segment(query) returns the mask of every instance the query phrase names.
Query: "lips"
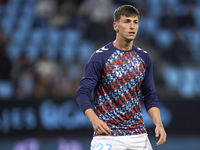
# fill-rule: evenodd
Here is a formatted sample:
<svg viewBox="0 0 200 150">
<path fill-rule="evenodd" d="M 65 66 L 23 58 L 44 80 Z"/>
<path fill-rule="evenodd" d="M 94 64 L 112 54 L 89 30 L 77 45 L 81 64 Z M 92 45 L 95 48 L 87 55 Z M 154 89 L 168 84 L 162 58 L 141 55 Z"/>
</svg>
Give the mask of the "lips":
<svg viewBox="0 0 200 150">
<path fill-rule="evenodd" d="M 135 35 L 135 32 L 129 32 L 130 35 Z"/>
</svg>

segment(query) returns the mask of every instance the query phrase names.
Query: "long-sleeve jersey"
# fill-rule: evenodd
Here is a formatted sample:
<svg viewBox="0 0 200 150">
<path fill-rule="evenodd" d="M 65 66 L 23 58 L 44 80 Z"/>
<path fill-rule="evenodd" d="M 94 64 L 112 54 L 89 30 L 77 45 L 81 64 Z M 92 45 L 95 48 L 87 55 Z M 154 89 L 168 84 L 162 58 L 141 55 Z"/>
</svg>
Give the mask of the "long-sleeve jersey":
<svg viewBox="0 0 200 150">
<path fill-rule="evenodd" d="M 145 51 L 141 49 L 134 45 L 132 49 L 127 51 L 119 50 L 113 46 L 112 41 L 110 43 L 95 51 L 88 61 L 84 74 L 77 92 L 77 102 L 79 106 L 84 113 L 88 108 L 93 108 L 90 99 L 91 94 L 93 91 L 94 105 L 94 110 L 98 117 L 103 121 L 110 127 L 112 136 L 134 135 L 139 134 L 146 133 L 146 130 L 142 116 L 141 109 L 141 94 L 145 106 L 147 111 L 152 107 L 158 107 L 158 100 L 156 95 L 156 91 L 153 78 L 153 74 L 152 63 L 149 54 Z M 98 134 L 94 132 L 94 136 Z"/>
</svg>

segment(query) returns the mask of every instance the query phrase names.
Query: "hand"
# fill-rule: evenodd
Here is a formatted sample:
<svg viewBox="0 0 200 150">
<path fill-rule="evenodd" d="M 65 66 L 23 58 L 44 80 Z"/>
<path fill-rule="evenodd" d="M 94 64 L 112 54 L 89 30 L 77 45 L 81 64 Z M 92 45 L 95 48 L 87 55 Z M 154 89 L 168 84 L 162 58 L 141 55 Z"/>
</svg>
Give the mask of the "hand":
<svg viewBox="0 0 200 150">
<path fill-rule="evenodd" d="M 86 117 L 90 120 L 93 126 L 94 130 L 95 131 L 96 131 L 98 135 L 109 135 L 111 134 L 110 129 L 105 122 L 104 122 L 98 118 L 98 117 L 93 110 L 93 109 L 90 108 L 86 110 L 85 113 Z"/>
<path fill-rule="evenodd" d="M 163 145 L 161 144 L 165 143 L 167 135 L 162 124 L 163 123 L 160 123 L 156 126 L 155 131 L 155 136 L 158 137 L 159 137 L 160 134 L 160 137 L 157 143 L 155 144 L 158 146 Z"/>
<path fill-rule="evenodd" d="M 110 135 L 111 134 L 110 129 L 107 125 L 106 123 L 99 119 L 97 119 L 93 122 L 92 123 L 93 127 L 95 131 L 96 131 L 98 135 Z"/>
</svg>

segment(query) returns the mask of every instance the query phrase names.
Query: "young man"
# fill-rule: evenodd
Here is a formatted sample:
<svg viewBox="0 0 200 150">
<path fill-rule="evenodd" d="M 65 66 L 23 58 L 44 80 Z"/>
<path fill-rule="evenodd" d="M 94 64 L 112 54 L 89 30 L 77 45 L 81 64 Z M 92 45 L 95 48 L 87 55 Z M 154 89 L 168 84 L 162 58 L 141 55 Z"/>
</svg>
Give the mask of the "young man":
<svg viewBox="0 0 200 150">
<path fill-rule="evenodd" d="M 161 120 L 153 77 L 152 64 L 149 54 L 136 46 L 133 43 L 138 31 L 139 13 L 135 7 L 128 5 L 124 5 L 115 10 L 113 27 L 116 32 L 116 39 L 93 53 L 86 66 L 85 72 L 81 81 L 77 94 L 77 102 L 84 113 L 91 122 L 94 129 L 94 136 L 91 145 L 91 150 L 150 150 L 152 149 L 143 120 L 141 112 L 141 101 L 140 94 L 141 94 L 147 111 L 150 117 L 156 126 L 155 131 L 156 137 L 160 137 L 157 143 L 158 146 L 163 144 L 166 140 L 166 134 Z M 92 91 L 94 95 L 94 102 L 95 108 L 93 109 L 89 99 Z"/>
</svg>

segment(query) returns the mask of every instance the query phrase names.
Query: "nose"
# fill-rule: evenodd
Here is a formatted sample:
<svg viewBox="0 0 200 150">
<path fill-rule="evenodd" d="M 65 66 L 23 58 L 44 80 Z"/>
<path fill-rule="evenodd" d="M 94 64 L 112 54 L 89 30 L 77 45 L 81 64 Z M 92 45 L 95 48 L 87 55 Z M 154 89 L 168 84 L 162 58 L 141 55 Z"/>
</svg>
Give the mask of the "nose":
<svg viewBox="0 0 200 150">
<path fill-rule="evenodd" d="M 134 29 L 135 27 L 135 25 L 132 21 L 130 24 L 130 29 Z"/>
</svg>

